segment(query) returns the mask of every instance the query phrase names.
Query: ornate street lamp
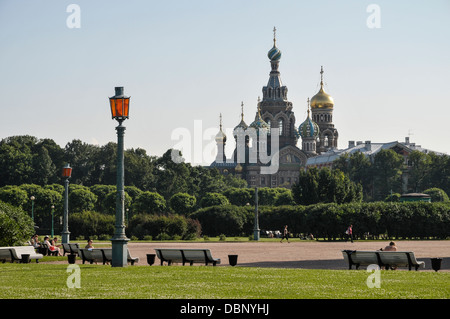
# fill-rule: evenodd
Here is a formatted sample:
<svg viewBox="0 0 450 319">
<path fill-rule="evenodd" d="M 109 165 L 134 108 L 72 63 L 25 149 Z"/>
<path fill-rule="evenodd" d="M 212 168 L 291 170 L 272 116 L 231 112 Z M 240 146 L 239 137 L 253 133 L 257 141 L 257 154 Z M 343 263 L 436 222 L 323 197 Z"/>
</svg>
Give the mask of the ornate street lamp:
<svg viewBox="0 0 450 319">
<path fill-rule="evenodd" d="M 70 178 L 72 173 L 72 169 L 69 164 L 65 164 L 67 165 L 63 167 L 62 172 L 62 177 L 66 180 L 64 181 L 65 187 L 64 202 L 63 223 L 62 239 L 62 243 L 69 243 L 70 239 L 70 233 L 68 229 L 68 198 L 69 178 Z"/>
<path fill-rule="evenodd" d="M 258 189 L 259 188 L 255 187 L 255 213 L 254 232 L 254 239 L 255 241 L 259 241 L 260 237 L 259 221 L 258 212 Z"/>
<path fill-rule="evenodd" d="M 115 232 L 112 240 L 112 256 L 111 267 L 123 267 L 127 266 L 127 243 L 129 240 L 126 236 L 125 232 L 124 217 L 125 210 L 124 173 L 124 135 L 125 127 L 121 125 L 124 120 L 129 118 L 129 103 L 130 97 L 125 96 L 124 93 L 123 87 L 115 87 L 115 96 L 109 98 L 112 118 L 118 121 L 119 124 L 116 128 L 118 138 L 117 165 L 117 192 L 116 201 Z"/>
</svg>

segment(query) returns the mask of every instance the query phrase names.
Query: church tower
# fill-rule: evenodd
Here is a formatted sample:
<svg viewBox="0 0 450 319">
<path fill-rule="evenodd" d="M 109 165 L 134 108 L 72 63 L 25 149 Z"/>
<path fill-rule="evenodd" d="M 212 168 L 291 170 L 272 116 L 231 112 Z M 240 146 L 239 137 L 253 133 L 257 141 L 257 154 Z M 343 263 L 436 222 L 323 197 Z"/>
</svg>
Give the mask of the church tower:
<svg viewBox="0 0 450 319">
<path fill-rule="evenodd" d="M 302 139 L 302 150 L 309 155 L 316 155 L 316 146 L 317 138 L 319 135 L 320 130 L 318 124 L 311 120 L 310 115 L 310 102 L 309 97 L 307 101 L 308 104 L 307 117 L 305 121 L 298 127 L 298 132 Z"/>
<path fill-rule="evenodd" d="M 225 163 L 226 161 L 225 147 L 227 139 L 227 138 L 222 128 L 222 116 L 220 113 L 220 129 L 216 136 L 215 135 L 215 139 L 217 146 L 217 153 L 215 162 L 218 163 Z"/>
<path fill-rule="evenodd" d="M 273 46 L 268 53 L 268 58 L 270 59 L 271 69 L 269 80 L 266 86 L 264 86 L 262 90 L 263 96 L 262 101 L 259 102 L 260 108 L 260 115 L 264 121 L 268 124 L 269 128 L 279 128 L 279 144 L 280 148 L 287 145 L 296 146 L 297 140 L 295 125 L 295 117 L 292 108 L 292 103 L 286 99 L 288 90 L 282 83 L 279 70 L 278 71 L 281 56 L 281 52 L 276 45 L 276 28 L 274 28 Z"/>
<path fill-rule="evenodd" d="M 334 101 L 332 97 L 324 91 L 323 74 L 323 67 L 321 67 L 320 75 L 321 73 L 320 89 L 318 93 L 312 97 L 310 103 L 312 114 L 312 120 L 318 124 L 320 131 L 319 136 L 319 140 L 317 144 L 317 151 L 319 154 L 327 151 L 331 149 L 336 149 L 338 145 L 338 132 L 333 123 L 333 117 Z"/>
</svg>

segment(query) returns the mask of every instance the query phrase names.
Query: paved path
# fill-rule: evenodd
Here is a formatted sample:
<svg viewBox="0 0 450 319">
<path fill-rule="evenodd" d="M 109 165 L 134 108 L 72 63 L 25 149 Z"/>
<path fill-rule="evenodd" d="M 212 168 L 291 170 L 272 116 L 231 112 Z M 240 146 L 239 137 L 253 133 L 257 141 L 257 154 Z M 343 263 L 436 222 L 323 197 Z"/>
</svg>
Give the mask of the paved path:
<svg viewBox="0 0 450 319">
<path fill-rule="evenodd" d="M 148 266 L 146 259 L 146 254 L 155 253 L 154 248 L 206 248 L 210 249 L 213 257 L 222 259 L 220 266 L 229 266 L 228 259 L 228 254 L 238 254 L 238 266 L 292 268 L 319 269 L 348 269 L 348 265 L 344 261 L 341 251 L 345 249 L 358 250 L 377 250 L 386 246 L 389 242 L 337 242 L 297 241 L 288 243 L 284 241 L 283 243 L 277 242 L 214 242 L 160 243 L 156 242 L 144 243 L 136 243 L 130 242 L 128 246 L 132 256 L 141 258 L 137 265 Z M 416 258 L 425 261 L 425 270 L 431 270 L 430 258 L 437 257 L 443 258 L 441 271 L 450 271 L 450 241 L 396 241 L 400 251 L 414 251 Z M 155 266 L 161 265 L 156 257 Z"/>
</svg>

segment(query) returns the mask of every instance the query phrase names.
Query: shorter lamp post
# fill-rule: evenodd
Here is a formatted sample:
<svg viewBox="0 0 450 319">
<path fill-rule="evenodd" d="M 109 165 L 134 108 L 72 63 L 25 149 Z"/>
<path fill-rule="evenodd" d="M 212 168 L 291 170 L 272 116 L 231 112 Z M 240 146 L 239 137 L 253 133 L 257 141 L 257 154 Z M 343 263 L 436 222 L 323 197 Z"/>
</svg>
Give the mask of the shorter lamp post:
<svg viewBox="0 0 450 319">
<path fill-rule="evenodd" d="M 259 221 L 258 212 L 258 189 L 259 188 L 255 187 L 255 213 L 254 232 L 254 239 L 255 241 L 259 241 L 260 237 Z"/>
<path fill-rule="evenodd" d="M 118 121 L 119 124 L 116 128 L 118 140 L 117 147 L 117 192 L 116 201 L 115 224 L 115 232 L 113 238 L 111 239 L 112 245 L 112 254 L 111 267 L 123 267 L 127 266 L 127 242 L 130 240 L 126 237 L 124 219 L 125 211 L 125 202 L 124 179 L 124 135 L 125 127 L 121 125 L 124 120 L 129 118 L 129 105 L 130 97 L 125 96 L 124 93 L 123 87 L 115 87 L 115 96 L 109 98 L 112 118 Z"/>
<path fill-rule="evenodd" d="M 53 204 L 51 207 L 52 210 L 51 215 L 51 238 L 54 238 L 54 210 L 55 206 Z"/>
<path fill-rule="evenodd" d="M 62 239 L 62 243 L 69 243 L 70 237 L 70 233 L 68 229 L 68 194 L 69 178 L 71 177 L 72 169 L 69 164 L 65 164 L 67 165 L 63 167 L 62 173 L 62 177 L 66 180 L 64 181 L 65 187 L 64 202 L 63 223 Z"/>
<path fill-rule="evenodd" d="M 34 225 L 34 204 L 35 196 L 31 196 L 30 198 L 32 203 L 32 208 L 31 217 Z"/>
</svg>

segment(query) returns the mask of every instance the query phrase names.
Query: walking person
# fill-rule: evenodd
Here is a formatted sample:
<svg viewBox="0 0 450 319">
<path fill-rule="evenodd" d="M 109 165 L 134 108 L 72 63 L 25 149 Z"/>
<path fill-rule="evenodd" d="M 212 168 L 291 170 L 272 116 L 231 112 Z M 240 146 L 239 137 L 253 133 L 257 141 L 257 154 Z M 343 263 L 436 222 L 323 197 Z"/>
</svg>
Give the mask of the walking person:
<svg viewBox="0 0 450 319">
<path fill-rule="evenodd" d="M 347 229 L 345 233 L 346 233 L 347 236 L 346 241 L 348 241 L 349 237 L 352 243 L 353 243 L 352 225 L 350 225 Z"/>
<path fill-rule="evenodd" d="M 286 239 L 289 244 L 289 234 L 288 227 L 289 226 L 285 225 L 283 232 L 282 238 L 280 242 L 283 242 L 283 239 L 286 238 Z"/>
</svg>

